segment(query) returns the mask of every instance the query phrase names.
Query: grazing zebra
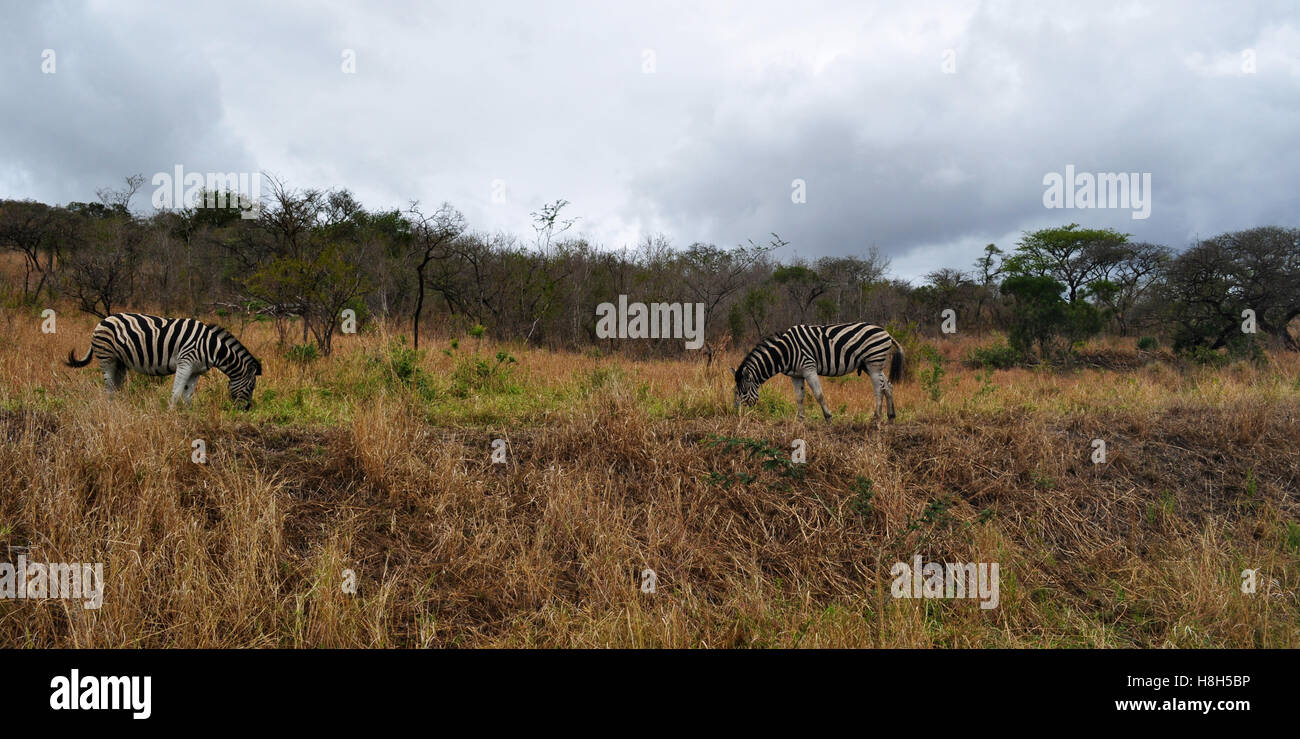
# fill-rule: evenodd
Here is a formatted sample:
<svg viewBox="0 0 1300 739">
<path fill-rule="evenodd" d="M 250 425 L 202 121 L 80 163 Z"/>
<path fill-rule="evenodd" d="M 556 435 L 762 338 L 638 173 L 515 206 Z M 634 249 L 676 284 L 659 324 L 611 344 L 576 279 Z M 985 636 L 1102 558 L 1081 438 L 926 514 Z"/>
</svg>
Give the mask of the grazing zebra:
<svg viewBox="0 0 1300 739">
<path fill-rule="evenodd" d="M 901 378 L 904 359 L 902 347 L 882 328 L 865 322 L 826 325 L 796 325 L 778 335 L 766 338 L 757 345 L 733 371 L 735 382 L 735 400 L 737 413 L 741 403 L 751 407 L 757 400 L 760 386 L 772 376 L 782 373 L 792 378 L 799 419 L 804 420 L 804 383 L 810 387 L 827 420 L 832 417 L 824 402 L 819 376 L 841 376 L 856 369 L 859 375 L 865 370 L 871 378 L 876 395 L 875 419 L 880 420 L 882 397 L 888 401 L 888 419 L 893 423 L 895 412 L 891 382 Z M 884 365 L 893 348 L 888 380 L 884 373 Z"/>
<path fill-rule="evenodd" d="M 90 363 L 92 356 L 99 361 L 110 398 L 123 382 L 127 368 L 140 373 L 158 376 L 176 374 L 169 408 L 174 408 L 178 400 L 189 404 L 199 377 L 215 366 L 230 378 L 229 389 L 231 400 L 243 409 L 249 408 L 257 378 L 261 373 L 261 363 L 226 329 L 187 318 L 168 318 L 132 313 L 116 313 L 108 316 L 99 322 L 92 334 L 91 348 L 83 359 L 76 359 L 75 350 L 70 351 L 66 364 L 71 367 L 83 367 Z"/>
</svg>

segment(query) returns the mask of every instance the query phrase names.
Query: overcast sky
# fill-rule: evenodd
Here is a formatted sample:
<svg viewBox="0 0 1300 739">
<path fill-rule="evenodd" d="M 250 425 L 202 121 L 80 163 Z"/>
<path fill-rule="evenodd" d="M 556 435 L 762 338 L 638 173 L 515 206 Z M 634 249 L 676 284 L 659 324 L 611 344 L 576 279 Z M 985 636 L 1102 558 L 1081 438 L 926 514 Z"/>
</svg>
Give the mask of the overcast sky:
<svg viewBox="0 0 1300 739">
<path fill-rule="evenodd" d="M 589 2 L 39 2 L 0 0 L 0 196 L 58 203 L 93 199 L 95 190 L 136 172 L 273 172 L 295 186 L 347 187 L 373 209 L 451 201 L 475 229 L 530 234 L 529 212 L 564 197 L 582 235 L 612 249 L 661 233 L 680 247 L 699 240 L 727 246 L 781 234 L 786 258 L 863 253 L 873 244 L 893 259 L 894 272 L 912 279 L 940 266 L 968 267 L 986 242 L 1010 249 L 1023 230 L 1072 222 L 1115 229 L 1182 249 L 1192 238 L 1258 225 L 1297 225 L 1300 183 L 1300 5 L 1294 2 L 1044 3 Z M 1133 209 L 1047 209 L 1043 177 L 1069 165 L 1079 172 L 1150 173 L 1152 196 L 1149 218 L 1132 219 Z M 154 185 L 146 183 L 134 206 L 146 213 Z"/>
</svg>

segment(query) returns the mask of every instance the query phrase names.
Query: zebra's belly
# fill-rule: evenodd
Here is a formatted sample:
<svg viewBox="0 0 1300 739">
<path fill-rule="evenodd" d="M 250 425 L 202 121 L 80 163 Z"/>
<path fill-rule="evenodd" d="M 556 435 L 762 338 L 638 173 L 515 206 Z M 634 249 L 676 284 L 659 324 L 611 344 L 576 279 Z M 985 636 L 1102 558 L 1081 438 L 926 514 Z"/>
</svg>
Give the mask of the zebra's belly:
<svg viewBox="0 0 1300 739">
<path fill-rule="evenodd" d="M 856 370 L 856 367 L 839 368 L 835 371 L 830 371 L 824 372 L 818 371 L 816 374 L 820 377 L 836 377 L 850 374 Z M 803 377 L 802 372 L 795 370 L 791 370 L 783 373 L 787 376 L 793 378 L 798 378 Z"/>
<path fill-rule="evenodd" d="M 166 376 L 175 374 L 175 369 L 174 365 L 169 365 L 146 367 L 133 365 L 127 362 L 127 367 L 132 370 L 140 374 L 152 376 Z"/>
</svg>

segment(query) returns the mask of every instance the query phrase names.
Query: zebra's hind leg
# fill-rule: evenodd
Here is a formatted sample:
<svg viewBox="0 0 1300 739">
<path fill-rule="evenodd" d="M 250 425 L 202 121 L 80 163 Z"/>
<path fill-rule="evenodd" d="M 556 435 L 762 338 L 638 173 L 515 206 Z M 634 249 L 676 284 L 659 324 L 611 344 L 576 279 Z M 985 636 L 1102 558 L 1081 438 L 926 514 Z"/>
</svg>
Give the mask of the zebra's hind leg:
<svg viewBox="0 0 1300 739">
<path fill-rule="evenodd" d="M 805 418 L 804 403 L 804 379 L 801 377 L 792 377 L 792 383 L 794 387 L 795 399 L 797 410 L 797 419 L 802 422 Z"/>
<path fill-rule="evenodd" d="M 877 423 L 881 421 L 882 402 L 884 398 L 884 390 L 887 380 L 880 368 L 870 368 L 869 373 L 876 399 L 876 403 L 874 417 Z M 890 418 L 893 419 L 892 397 L 890 403 Z"/>
<path fill-rule="evenodd" d="M 123 363 L 118 360 L 113 358 L 101 360 L 101 368 L 104 378 L 105 386 L 108 397 L 111 399 L 115 393 L 122 385 L 125 377 L 126 369 Z"/>
<path fill-rule="evenodd" d="M 884 394 L 887 404 L 887 413 L 889 423 L 894 423 L 896 416 L 892 384 L 882 373 L 882 385 Z"/>
<path fill-rule="evenodd" d="M 829 421 L 833 416 L 827 409 L 825 404 L 819 379 L 816 374 L 810 374 L 805 376 L 805 380 L 811 389 L 815 398 L 822 410 L 825 420 Z"/>
</svg>

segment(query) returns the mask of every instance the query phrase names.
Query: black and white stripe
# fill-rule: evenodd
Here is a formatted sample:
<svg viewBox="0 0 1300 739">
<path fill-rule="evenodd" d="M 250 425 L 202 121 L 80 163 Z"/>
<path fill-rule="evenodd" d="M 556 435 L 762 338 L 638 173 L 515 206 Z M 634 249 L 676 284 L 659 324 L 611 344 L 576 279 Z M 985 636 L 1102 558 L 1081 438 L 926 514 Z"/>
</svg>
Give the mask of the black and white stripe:
<svg viewBox="0 0 1300 739">
<path fill-rule="evenodd" d="M 86 366 L 94 357 L 99 363 L 104 375 L 106 388 L 110 397 L 122 384 L 127 369 L 155 376 L 175 374 L 171 408 L 179 401 L 190 403 L 198 378 L 212 368 L 218 368 L 230 378 L 230 398 L 239 406 L 249 408 L 257 377 L 261 374 L 261 363 L 226 329 L 189 318 L 170 318 L 130 313 L 108 315 L 94 328 L 90 350 L 84 358 L 77 359 L 73 350 L 65 363 L 72 368 Z"/>
<path fill-rule="evenodd" d="M 793 379 L 799 419 L 804 419 L 804 383 L 808 384 L 826 419 L 832 418 L 823 400 L 819 376 L 840 376 L 855 370 L 860 374 L 865 370 L 872 379 L 877 401 L 875 416 L 880 419 L 882 399 L 888 402 L 888 416 L 891 421 L 895 418 L 892 383 L 902 376 L 904 356 L 901 346 L 881 327 L 866 323 L 846 323 L 827 325 L 796 325 L 778 335 L 765 339 L 756 346 L 733 372 L 736 384 L 735 395 L 736 409 L 742 402 L 751 406 L 757 401 L 759 387 L 775 374 L 785 374 Z M 884 372 L 885 363 L 892 353 L 888 379 Z"/>
</svg>

